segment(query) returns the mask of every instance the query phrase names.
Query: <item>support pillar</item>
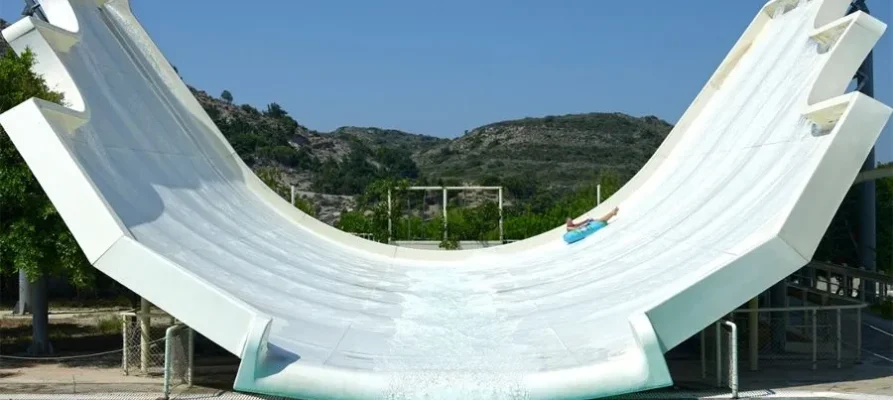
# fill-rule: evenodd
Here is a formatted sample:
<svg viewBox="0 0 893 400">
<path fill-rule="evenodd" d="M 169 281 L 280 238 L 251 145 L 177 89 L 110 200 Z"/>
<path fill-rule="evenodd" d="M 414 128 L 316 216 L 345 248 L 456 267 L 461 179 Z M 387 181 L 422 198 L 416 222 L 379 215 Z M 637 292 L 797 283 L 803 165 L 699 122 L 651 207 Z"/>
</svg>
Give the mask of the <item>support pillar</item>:
<svg viewBox="0 0 893 400">
<path fill-rule="evenodd" d="M 145 298 L 141 298 L 139 318 L 140 324 L 140 369 L 142 373 L 147 373 L 149 364 L 150 342 L 150 334 L 151 320 L 149 316 L 151 304 Z"/>
<path fill-rule="evenodd" d="M 877 246 L 876 239 L 876 188 L 874 179 L 860 184 L 858 188 L 859 214 L 858 224 L 859 230 L 858 238 L 860 263 L 868 271 L 876 271 L 876 250 Z M 856 74 L 857 90 L 867 96 L 874 97 L 873 67 L 873 50 L 866 57 Z M 859 11 L 870 13 L 865 0 L 853 0 L 847 14 Z M 876 168 L 875 151 L 873 146 L 862 167 L 862 171 Z M 874 301 L 877 294 L 876 282 L 867 282 L 866 288 L 866 301 Z"/>
<path fill-rule="evenodd" d="M 749 354 L 749 367 L 751 371 L 757 371 L 758 369 L 759 328 L 759 312 L 757 311 L 759 307 L 759 297 L 754 297 L 749 302 L 749 308 L 750 308 L 748 324 L 748 332 L 749 336 L 748 340 Z"/>
<path fill-rule="evenodd" d="M 771 312 L 770 324 L 771 338 L 771 347 L 774 352 L 779 353 L 784 352 L 786 347 L 786 340 L 787 326 L 785 323 L 785 312 Z M 785 279 L 773 285 L 770 289 L 770 308 L 781 308 L 785 307 L 785 298 L 787 295 Z"/>
</svg>

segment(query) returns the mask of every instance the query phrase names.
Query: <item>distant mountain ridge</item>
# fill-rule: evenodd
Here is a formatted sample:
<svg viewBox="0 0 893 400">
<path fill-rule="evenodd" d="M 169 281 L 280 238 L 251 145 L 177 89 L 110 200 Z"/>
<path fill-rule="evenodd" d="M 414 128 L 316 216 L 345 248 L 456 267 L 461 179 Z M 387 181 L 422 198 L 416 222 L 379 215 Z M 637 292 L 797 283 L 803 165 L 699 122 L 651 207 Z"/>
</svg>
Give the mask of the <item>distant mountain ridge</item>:
<svg viewBox="0 0 893 400">
<path fill-rule="evenodd" d="M 632 176 L 650 157 L 672 128 L 671 124 L 654 116 L 636 117 L 620 113 L 592 113 L 517 119 L 492 123 L 472 129 L 460 137 L 449 139 L 374 127 L 343 126 L 331 132 L 316 131 L 300 124 L 276 103 L 269 103 L 263 111 L 248 104 L 237 104 L 229 92 L 218 97 L 190 86 L 190 90 L 233 147 L 252 169 L 273 180 L 267 183 L 286 187 L 293 185 L 303 193 L 320 193 L 327 210 L 321 218 L 329 222 L 352 196 L 362 193 L 370 182 L 383 178 L 407 178 L 431 184 L 501 184 L 507 179 L 523 180 L 539 187 L 561 190 L 574 187 L 607 170 L 618 173 L 622 179 Z M 0 37 L 0 51 L 4 52 L 9 45 Z M 6 21 L 0 21 L 0 26 L 7 26 Z"/>
<path fill-rule="evenodd" d="M 480 183 L 484 180 L 491 182 L 507 177 L 523 177 L 554 188 L 571 187 L 605 170 L 611 170 L 625 177 L 631 176 L 647 161 L 672 128 L 671 124 L 653 116 L 635 117 L 620 113 L 586 113 L 502 121 L 475 128 L 460 137 L 449 139 L 372 127 L 342 127 L 330 132 L 319 132 L 300 125 L 283 111 L 259 111 L 248 105 L 236 105 L 193 88 L 194 94 L 247 162 L 268 165 L 277 164 L 277 157 L 269 152 L 269 147 L 289 146 L 305 163 L 282 163 L 290 175 L 304 177 L 293 181 L 306 190 L 314 190 L 308 183 L 307 174 L 317 176 L 319 172 L 318 166 L 327 163 L 345 164 L 353 152 L 364 152 L 371 166 L 379 166 L 372 155 L 387 151 L 403 156 L 408 155 L 417 166 L 418 174 L 409 177 L 423 176 L 429 182 L 444 180 L 459 183 Z M 258 147 L 245 138 L 246 133 L 271 142 Z M 235 132 L 232 125 L 235 120 L 240 121 Z M 333 194 L 357 194 L 335 190 Z"/>
<path fill-rule="evenodd" d="M 467 180 L 490 180 L 512 176 L 535 180 L 553 187 L 571 187 L 600 171 L 611 170 L 627 178 L 637 172 L 651 156 L 672 128 L 670 124 L 654 116 L 634 117 L 620 113 L 586 113 L 502 121 L 476 128 L 461 137 L 417 154 L 416 159 L 423 171 L 434 176 Z"/>
</svg>

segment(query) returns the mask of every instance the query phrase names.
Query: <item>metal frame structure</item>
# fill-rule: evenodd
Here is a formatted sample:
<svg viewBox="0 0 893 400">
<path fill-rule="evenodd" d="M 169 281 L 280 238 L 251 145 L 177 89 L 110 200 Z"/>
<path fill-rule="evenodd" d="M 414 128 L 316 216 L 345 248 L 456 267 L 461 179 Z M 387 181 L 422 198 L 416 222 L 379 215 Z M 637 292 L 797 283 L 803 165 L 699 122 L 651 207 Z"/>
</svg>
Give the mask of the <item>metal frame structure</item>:
<svg viewBox="0 0 893 400">
<path fill-rule="evenodd" d="M 42 9 L 42 7 L 37 0 L 24 0 L 25 6 L 21 13 L 24 16 L 30 16 L 39 19 L 43 21 L 47 21 L 47 18 Z"/>
<path fill-rule="evenodd" d="M 448 193 L 451 190 L 468 191 L 479 191 L 494 190 L 498 192 L 499 226 L 499 240 L 501 244 L 505 242 L 504 234 L 503 197 L 503 186 L 410 186 L 402 190 L 415 191 L 442 191 L 443 197 L 443 239 L 448 240 L 448 218 L 447 214 L 448 204 Z M 389 187 L 387 196 L 388 216 L 388 235 L 387 242 L 392 243 L 393 234 L 392 219 L 393 212 L 392 189 Z"/>
<path fill-rule="evenodd" d="M 893 277 L 879 272 L 813 261 L 789 277 L 796 279 L 796 283 L 790 281 L 788 285 L 800 288 L 811 288 L 824 295 L 838 296 L 838 292 L 844 292 L 844 297 L 853 300 L 852 292 L 856 290 L 858 301 L 879 304 L 890 297 L 889 293 L 893 288 Z M 819 287 L 818 271 L 824 272 L 827 278 L 823 289 Z M 831 277 L 837 278 L 837 285 L 831 282 Z M 860 282 L 855 283 L 856 279 Z"/>
<path fill-rule="evenodd" d="M 876 211 L 876 186 L 874 180 L 870 179 L 856 182 L 860 186 L 859 195 L 859 217 L 858 221 L 859 229 L 858 241 L 860 261 L 867 271 L 875 271 L 877 267 L 876 257 L 877 239 L 876 223 L 877 218 Z M 856 90 L 870 97 L 874 97 L 873 50 L 866 57 L 854 76 L 857 83 Z M 872 147 L 862 167 L 862 173 L 870 172 L 876 167 L 875 148 Z M 865 0 L 852 0 L 848 13 L 849 14 L 859 11 L 870 14 Z"/>
</svg>

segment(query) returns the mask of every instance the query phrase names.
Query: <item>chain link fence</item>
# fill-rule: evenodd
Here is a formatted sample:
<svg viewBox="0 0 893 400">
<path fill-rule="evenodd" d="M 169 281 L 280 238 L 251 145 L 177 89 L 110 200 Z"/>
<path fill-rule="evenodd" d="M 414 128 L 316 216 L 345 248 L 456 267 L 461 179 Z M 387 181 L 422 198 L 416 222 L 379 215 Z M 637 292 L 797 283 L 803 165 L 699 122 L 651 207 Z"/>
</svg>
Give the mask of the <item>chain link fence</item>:
<svg viewBox="0 0 893 400">
<path fill-rule="evenodd" d="M 123 344 L 122 355 L 122 368 L 125 375 L 163 376 L 163 395 L 165 399 L 173 388 L 182 385 L 192 386 L 194 346 L 194 332 L 184 324 L 176 323 L 168 314 L 144 314 L 133 312 L 123 312 L 121 317 Z M 152 323 L 160 319 L 171 323 Z"/>
<path fill-rule="evenodd" d="M 122 368 L 125 375 L 160 376 L 164 374 L 165 338 L 165 331 L 172 324 L 171 317 L 165 314 L 157 313 L 148 314 L 148 318 L 140 318 L 137 312 L 122 312 L 121 317 L 123 345 L 122 360 Z M 159 325 L 158 321 L 168 321 Z"/>
<path fill-rule="evenodd" d="M 130 390 L 138 392 L 156 390 L 161 383 L 166 398 L 174 388 L 184 385 L 191 388 L 194 362 L 194 332 L 161 310 L 143 314 L 149 318 L 141 318 L 141 314 L 132 310 L 64 308 L 58 307 L 48 318 L 48 353 L 37 354 L 32 351 L 32 316 L 0 312 L 0 379 L 5 383 L 5 389 L 14 392 L 27 393 L 52 387 L 54 392 L 70 391 L 76 393 L 103 390 L 104 385 L 124 385 Z M 43 369 L 63 369 L 68 368 L 89 368 L 89 373 L 67 380 L 55 377 L 43 381 L 40 374 Z M 115 376 L 129 376 L 117 382 Z"/>
<path fill-rule="evenodd" d="M 778 368 L 791 368 L 805 370 L 825 368 L 840 368 L 859 361 L 861 357 L 861 310 L 865 305 L 848 305 L 824 307 L 794 307 L 770 309 L 737 309 L 725 318 L 737 326 L 737 371 L 757 370 L 767 367 Z M 713 323 L 701 332 L 701 358 L 702 378 L 709 382 L 716 382 L 717 386 L 731 383 L 729 366 L 731 361 L 729 342 L 732 338 L 729 329 L 717 329 Z"/>
</svg>

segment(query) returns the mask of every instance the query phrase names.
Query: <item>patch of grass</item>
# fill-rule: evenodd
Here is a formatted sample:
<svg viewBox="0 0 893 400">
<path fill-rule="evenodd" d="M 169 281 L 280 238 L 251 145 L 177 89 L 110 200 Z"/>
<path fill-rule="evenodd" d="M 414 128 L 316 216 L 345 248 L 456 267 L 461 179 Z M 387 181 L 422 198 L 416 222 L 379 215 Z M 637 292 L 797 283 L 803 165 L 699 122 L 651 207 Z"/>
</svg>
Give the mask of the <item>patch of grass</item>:
<svg viewBox="0 0 893 400">
<path fill-rule="evenodd" d="M 55 309 L 67 309 L 78 308 L 91 309 L 114 308 L 128 308 L 132 307 L 130 299 L 122 295 L 114 298 L 100 299 L 51 299 L 49 302 L 49 308 L 51 312 Z"/>
<path fill-rule="evenodd" d="M 97 323 L 96 328 L 97 333 L 102 334 L 116 334 L 121 333 L 122 329 L 122 323 L 121 318 L 111 316 L 100 319 Z"/>
</svg>

